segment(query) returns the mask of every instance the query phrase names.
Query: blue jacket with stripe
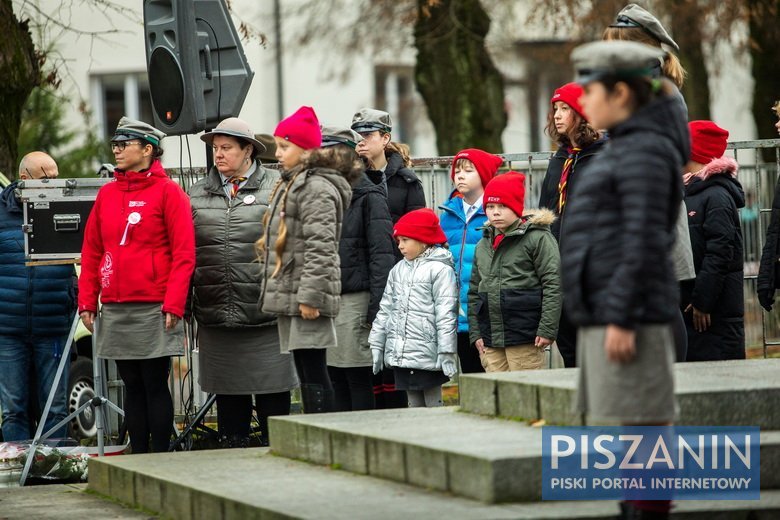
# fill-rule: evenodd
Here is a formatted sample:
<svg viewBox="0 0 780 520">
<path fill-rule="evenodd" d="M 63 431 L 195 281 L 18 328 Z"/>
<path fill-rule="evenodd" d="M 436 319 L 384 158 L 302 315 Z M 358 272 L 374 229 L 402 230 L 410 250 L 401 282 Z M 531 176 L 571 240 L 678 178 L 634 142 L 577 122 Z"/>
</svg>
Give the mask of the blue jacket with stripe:
<svg viewBox="0 0 780 520">
<path fill-rule="evenodd" d="M 467 305 L 470 279 L 476 246 L 483 236 L 482 228 L 487 224 L 487 218 L 483 207 L 479 208 L 471 219 L 466 223 L 462 200 L 455 190 L 448 200 L 438 208 L 442 211 L 440 220 L 441 226 L 445 234 L 455 261 L 455 267 L 459 288 L 458 333 L 465 333 L 469 332 Z"/>
</svg>

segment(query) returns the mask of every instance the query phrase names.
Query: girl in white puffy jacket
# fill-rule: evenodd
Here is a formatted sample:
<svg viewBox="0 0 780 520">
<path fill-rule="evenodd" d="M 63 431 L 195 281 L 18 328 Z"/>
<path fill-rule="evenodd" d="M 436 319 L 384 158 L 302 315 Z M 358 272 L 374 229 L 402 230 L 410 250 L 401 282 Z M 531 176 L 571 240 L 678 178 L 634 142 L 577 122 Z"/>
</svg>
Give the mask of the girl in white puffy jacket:
<svg viewBox="0 0 780 520">
<path fill-rule="evenodd" d="M 458 292 L 453 256 L 443 245 L 447 240 L 440 226 L 438 216 L 430 209 L 424 208 L 407 213 L 395 224 L 393 233 L 399 243 L 398 247 L 404 257 L 390 272 L 378 313 L 373 323 L 369 341 L 372 350 L 373 368 L 375 375 L 385 366 L 393 368 L 397 389 L 407 391 L 410 407 L 442 406 L 441 387 L 456 371 Z"/>
</svg>

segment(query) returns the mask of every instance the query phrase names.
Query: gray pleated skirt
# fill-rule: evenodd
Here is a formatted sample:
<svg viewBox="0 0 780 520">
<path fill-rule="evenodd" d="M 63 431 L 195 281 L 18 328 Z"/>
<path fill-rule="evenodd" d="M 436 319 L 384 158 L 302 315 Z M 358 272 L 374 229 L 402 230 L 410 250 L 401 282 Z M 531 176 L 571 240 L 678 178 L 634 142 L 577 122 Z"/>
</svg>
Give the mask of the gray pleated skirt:
<svg viewBox="0 0 780 520">
<path fill-rule="evenodd" d="M 339 312 L 335 320 L 335 325 L 337 340 L 337 347 L 327 350 L 327 365 L 342 368 L 365 367 L 372 367 L 372 358 L 368 340 L 370 330 L 367 326 L 367 316 L 370 294 L 367 290 L 363 292 L 341 294 Z"/>
<path fill-rule="evenodd" d="M 119 360 L 149 359 L 167 356 L 180 356 L 184 354 L 184 336 L 183 325 L 180 320 L 172 331 L 165 330 L 165 316 L 161 309 L 162 303 L 107 303 L 102 306 L 96 324 L 96 341 L 97 353 L 100 358 Z"/>
<path fill-rule="evenodd" d="M 298 349 L 319 349 L 336 347 L 337 341 L 334 318 L 321 316 L 313 320 L 306 320 L 299 316 L 290 316 L 278 315 L 277 320 L 281 353 L 286 353 Z"/>
<path fill-rule="evenodd" d="M 604 346 L 606 326 L 583 327 L 578 330 L 577 345 L 577 359 L 580 366 L 578 388 L 574 407 L 576 412 L 587 414 L 589 424 L 609 424 L 613 423 L 632 424 L 665 423 L 674 421 L 677 415 L 677 408 L 674 392 L 674 378 L 673 369 L 675 353 L 670 325 L 642 325 L 636 331 L 636 357 L 629 363 L 615 363 L 607 359 Z"/>
<path fill-rule="evenodd" d="M 242 395 L 247 394 L 263 394 L 289 391 L 299 385 L 292 355 L 280 353 L 279 338 L 276 325 L 264 326 L 266 327 L 236 329 L 232 328 L 198 327 L 199 381 L 202 390 L 209 393 Z"/>
</svg>

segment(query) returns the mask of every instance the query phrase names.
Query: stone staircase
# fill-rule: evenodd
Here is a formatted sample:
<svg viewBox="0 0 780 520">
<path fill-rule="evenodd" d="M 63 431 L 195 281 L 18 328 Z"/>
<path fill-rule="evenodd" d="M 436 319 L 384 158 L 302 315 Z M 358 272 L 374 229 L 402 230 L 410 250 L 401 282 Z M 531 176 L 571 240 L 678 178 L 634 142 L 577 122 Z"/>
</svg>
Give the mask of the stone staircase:
<svg viewBox="0 0 780 520">
<path fill-rule="evenodd" d="M 89 489 L 131 505 L 176 519 L 289 518 L 396 518 L 403 514 L 416 518 L 549 518 L 590 519 L 614 517 L 619 509 L 614 501 L 541 502 L 542 430 L 528 423 L 541 417 L 549 424 L 582 424 L 582 418 L 569 412 L 577 376 L 575 368 L 543 371 L 461 376 L 460 381 L 461 407 L 371 411 L 271 418 L 270 425 L 271 448 L 109 457 L 90 461 Z M 683 364 L 675 366 L 681 424 L 754 425 L 761 426 L 761 501 L 677 501 L 674 518 L 780 519 L 780 360 L 753 360 L 733 362 Z"/>
</svg>

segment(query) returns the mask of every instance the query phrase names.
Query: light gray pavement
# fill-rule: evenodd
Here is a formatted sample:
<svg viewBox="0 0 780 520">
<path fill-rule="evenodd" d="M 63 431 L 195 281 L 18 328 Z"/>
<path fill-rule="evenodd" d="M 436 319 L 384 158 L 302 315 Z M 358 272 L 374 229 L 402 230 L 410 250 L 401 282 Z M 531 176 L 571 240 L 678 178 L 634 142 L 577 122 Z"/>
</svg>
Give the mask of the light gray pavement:
<svg viewBox="0 0 780 520">
<path fill-rule="evenodd" d="M 77 484 L 71 485 L 60 484 L 35 486 L 0 488 L 0 520 L 60 520 L 64 519 L 81 520 L 102 520 L 106 519 L 129 520 L 151 519 L 159 517 L 138 511 L 115 502 L 86 492 L 87 484 Z"/>
</svg>

